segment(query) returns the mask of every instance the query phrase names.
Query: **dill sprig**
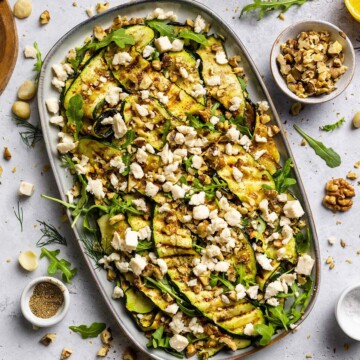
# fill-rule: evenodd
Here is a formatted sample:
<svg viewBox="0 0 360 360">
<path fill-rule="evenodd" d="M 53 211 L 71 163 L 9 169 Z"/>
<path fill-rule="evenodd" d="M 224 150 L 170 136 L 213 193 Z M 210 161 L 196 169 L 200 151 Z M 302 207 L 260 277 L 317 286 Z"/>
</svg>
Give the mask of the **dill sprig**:
<svg viewBox="0 0 360 360">
<path fill-rule="evenodd" d="M 36 56 L 36 61 L 33 68 L 33 71 L 36 72 L 35 83 L 37 86 L 39 79 L 41 70 L 43 62 L 42 59 L 42 55 L 39 49 L 37 42 L 34 42 L 34 47 L 37 51 Z"/>
<path fill-rule="evenodd" d="M 23 213 L 23 209 L 20 205 L 20 202 L 18 201 L 17 211 L 13 208 L 14 209 L 14 213 L 20 224 L 21 230 L 22 233 L 23 231 L 23 222 L 24 218 Z"/>
<path fill-rule="evenodd" d="M 80 236 L 80 239 L 84 245 L 86 254 L 96 263 L 94 264 L 98 264 L 98 261 L 104 256 L 104 252 L 100 244 L 94 237 L 94 236 L 90 237 L 86 236 L 83 232 Z"/>
<path fill-rule="evenodd" d="M 36 244 L 39 247 L 48 246 L 46 245 L 53 244 L 58 244 L 62 245 L 67 246 L 67 242 L 65 237 L 61 235 L 57 229 L 52 225 L 42 221 L 38 220 L 37 221 L 40 225 L 44 227 L 40 229 L 40 230 L 43 234 Z"/>
<path fill-rule="evenodd" d="M 17 127 L 20 127 L 24 129 L 24 131 L 19 132 L 21 138 L 25 145 L 29 147 L 34 147 L 36 143 L 40 141 L 42 139 L 43 135 L 42 136 L 42 131 L 39 125 L 34 125 L 27 121 L 23 121 L 17 120 L 16 123 Z"/>
</svg>

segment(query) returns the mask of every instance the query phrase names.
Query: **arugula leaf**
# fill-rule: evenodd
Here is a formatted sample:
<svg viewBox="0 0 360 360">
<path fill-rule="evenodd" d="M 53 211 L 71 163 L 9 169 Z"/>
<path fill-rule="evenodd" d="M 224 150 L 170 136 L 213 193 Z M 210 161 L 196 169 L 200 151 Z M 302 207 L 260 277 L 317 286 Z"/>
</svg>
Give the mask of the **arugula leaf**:
<svg viewBox="0 0 360 360">
<path fill-rule="evenodd" d="M 340 127 L 345 121 L 345 119 L 344 117 L 342 118 L 336 122 L 332 124 L 325 125 L 319 128 L 321 129 L 321 130 L 329 132 L 335 130 L 335 129 Z"/>
<path fill-rule="evenodd" d="M 178 37 L 183 39 L 187 39 L 195 41 L 195 42 L 205 46 L 208 45 L 208 41 L 204 35 L 203 34 L 195 33 L 194 31 L 188 30 L 183 30 L 179 33 Z"/>
<path fill-rule="evenodd" d="M 240 17 L 245 13 L 259 9 L 259 13 L 258 20 L 261 20 L 266 13 L 275 10 L 280 10 L 282 14 L 287 11 L 291 6 L 296 5 L 300 6 L 307 2 L 313 0 L 254 0 L 254 2 L 244 7 L 241 12 Z"/>
<path fill-rule="evenodd" d="M 189 121 L 189 126 L 190 126 L 196 129 L 201 129 L 206 128 L 210 130 L 211 131 L 215 131 L 214 125 L 212 123 L 208 122 L 205 123 L 200 120 L 199 118 L 188 113 L 186 113 L 187 118 Z"/>
<path fill-rule="evenodd" d="M 60 250 L 49 251 L 44 247 L 42 247 L 41 252 L 40 258 L 42 258 L 46 256 L 50 261 L 50 263 L 47 270 L 49 275 L 54 275 L 58 270 L 62 272 L 62 279 L 65 283 L 70 284 L 71 284 L 71 280 L 75 275 L 77 271 L 77 268 L 71 269 L 71 263 L 63 259 L 58 260 L 57 256 L 60 252 Z"/>
<path fill-rule="evenodd" d="M 215 175 L 212 180 L 212 183 L 207 185 L 202 185 L 199 180 L 196 177 L 193 182 L 193 193 L 197 193 L 203 191 L 205 192 L 207 198 L 211 199 L 215 197 L 215 192 L 216 194 L 217 189 L 225 188 L 227 187 L 227 183 L 225 181 L 219 180 Z M 188 197 L 189 196 L 185 197 L 188 198 Z"/>
<path fill-rule="evenodd" d="M 153 248 L 153 243 L 150 241 L 146 240 L 143 240 L 139 241 L 135 251 L 138 253 L 143 251 L 150 250 Z"/>
<path fill-rule="evenodd" d="M 296 180 L 294 178 L 290 177 L 289 177 L 292 167 L 292 159 L 288 158 L 285 162 L 282 168 L 278 170 L 273 174 L 273 178 L 275 183 L 276 190 L 280 193 L 284 193 L 288 188 L 289 187 L 296 184 Z"/>
<path fill-rule="evenodd" d="M 71 65 L 74 70 L 74 72 L 76 72 L 88 49 L 87 47 L 88 43 L 87 43 L 82 46 L 76 47 L 76 50 L 75 48 L 76 54 L 75 59 L 68 59 L 68 61 Z"/>
<path fill-rule="evenodd" d="M 311 229 L 307 228 L 307 232 L 306 236 L 300 231 L 295 234 L 296 247 L 299 254 L 300 253 L 301 254 L 306 253 L 310 246 L 311 240 L 311 235 L 310 230 Z"/>
<path fill-rule="evenodd" d="M 39 49 L 37 42 L 34 42 L 34 47 L 36 50 L 37 51 L 36 56 L 36 61 L 33 68 L 33 71 L 36 72 L 35 84 L 37 85 L 38 83 L 41 70 L 43 62 L 42 59 L 42 55 Z"/>
<path fill-rule="evenodd" d="M 289 319 L 282 305 L 278 305 L 278 306 L 269 308 L 269 313 L 271 314 L 267 314 L 267 317 L 271 323 L 278 326 L 283 326 L 287 331 L 287 327 L 289 324 Z"/>
<path fill-rule="evenodd" d="M 305 133 L 301 128 L 296 125 L 294 125 L 295 130 L 302 136 L 313 149 L 317 155 L 323 159 L 330 168 L 334 168 L 339 166 L 341 163 L 341 159 L 339 155 L 331 148 L 326 147 L 323 143 L 313 138 Z"/>
<path fill-rule="evenodd" d="M 275 330 L 271 323 L 269 325 L 263 324 L 258 324 L 254 326 L 254 329 L 261 337 L 259 344 L 263 346 L 269 343 L 273 335 Z"/>
<path fill-rule="evenodd" d="M 136 137 L 136 132 L 133 130 L 128 130 L 125 135 L 125 142 L 121 145 L 121 149 L 125 149 L 129 146 L 127 145 L 131 145 L 133 141 Z"/>
<path fill-rule="evenodd" d="M 100 323 L 94 322 L 89 326 L 85 325 L 75 326 L 69 326 L 70 329 L 75 332 L 79 333 L 83 339 L 92 338 L 94 338 L 98 336 L 102 331 L 106 329 L 106 324 L 104 323 Z"/>
<path fill-rule="evenodd" d="M 130 170 L 131 154 L 127 153 L 126 152 L 123 156 L 122 154 L 122 160 L 125 166 L 126 166 L 126 170 L 124 170 L 121 174 L 121 175 L 126 176 L 129 174 Z"/>
<path fill-rule="evenodd" d="M 242 91 L 245 91 L 246 90 L 247 82 L 244 78 L 239 76 L 238 79 L 238 80 L 240 83 Z"/>
<path fill-rule="evenodd" d="M 157 31 L 160 35 L 161 36 L 167 36 L 171 42 L 172 41 L 173 41 L 175 37 L 175 28 L 172 26 L 165 23 L 165 21 L 157 20 L 150 20 L 152 21 L 147 21 L 147 25 L 151 28 Z"/>
<path fill-rule="evenodd" d="M 235 289 L 234 285 L 223 276 L 225 275 L 216 275 L 212 273 L 210 275 L 210 280 L 209 284 L 213 287 L 217 285 L 219 281 L 224 287 L 225 287 L 226 291 L 231 291 Z"/>
<path fill-rule="evenodd" d="M 161 348 L 165 350 L 168 353 L 178 358 L 183 358 L 183 353 L 180 353 L 173 350 L 170 346 L 170 337 L 167 336 L 163 333 L 165 333 L 165 329 L 163 325 L 153 332 L 146 346 L 149 348 Z"/>
<path fill-rule="evenodd" d="M 191 155 L 191 156 L 184 160 L 184 162 L 186 171 L 187 173 L 190 167 L 191 169 L 192 163 L 193 155 Z M 184 178 L 186 182 L 186 178 L 184 176 Z"/>
<path fill-rule="evenodd" d="M 68 109 L 66 111 L 66 115 L 68 119 L 68 124 L 74 132 L 74 137 L 75 141 L 77 141 L 79 132 L 81 130 L 83 123 L 82 119 L 84 114 L 82 109 L 83 105 L 83 99 L 81 95 L 80 94 L 76 94 L 70 98 Z"/>
<path fill-rule="evenodd" d="M 229 120 L 231 124 L 235 125 L 240 132 L 244 135 L 247 135 L 251 140 L 252 136 L 252 135 L 249 128 L 245 125 L 245 121 L 246 121 L 245 117 L 241 116 L 237 116 L 234 118 L 230 118 Z"/>
<path fill-rule="evenodd" d="M 171 124 L 171 123 L 170 119 L 167 119 L 163 130 L 162 141 L 164 145 L 166 144 L 167 136 L 170 130 Z"/>
<path fill-rule="evenodd" d="M 107 46 L 112 42 L 114 42 L 119 48 L 123 48 L 127 45 L 134 45 L 135 41 L 133 37 L 127 34 L 126 35 L 125 29 L 121 28 L 119 29 L 114 31 L 107 35 L 103 40 L 96 42 L 89 42 L 86 46 L 87 50 L 91 49 L 96 51 Z"/>
</svg>

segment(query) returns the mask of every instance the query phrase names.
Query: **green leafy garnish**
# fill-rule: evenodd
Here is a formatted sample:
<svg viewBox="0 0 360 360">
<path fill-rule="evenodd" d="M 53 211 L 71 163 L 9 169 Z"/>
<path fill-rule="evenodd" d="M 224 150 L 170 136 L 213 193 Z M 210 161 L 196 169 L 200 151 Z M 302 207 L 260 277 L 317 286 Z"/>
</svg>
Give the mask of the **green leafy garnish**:
<svg viewBox="0 0 360 360">
<path fill-rule="evenodd" d="M 287 330 L 287 326 L 289 325 L 289 319 L 282 305 L 279 305 L 275 307 L 270 307 L 268 312 L 266 316 L 267 318 L 271 323 L 281 327 L 281 326 Z"/>
<path fill-rule="evenodd" d="M 37 42 L 34 42 L 34 47 L 36 50 L 36 61 L 33 68 L 33 71 L 36 72 L 35 83 L 37 86 L 39 79 L 41 70 L 43 62 L 42 59 L 42 55 L 39 49 Z"/>
<path fill-rule="evenodd" d="M 65 245 L 66 247 L 67 243 L 66 238 L 61 235 L 58 230 L 54 226 L 43 221 L 37 220 L 37 222 L 43 227 L 39 229 L 43 234 L 36 244 L 39 247 L 48 246 L 46 245 L 52 244 L 56 244 Z M 47 240 L 42 240 L 45 238 Z"/>
<path fill-rule="evenodd" d="M 68 125 L 73 128 L 71 129 L 74 133 L 74 137 L 75 141 L 77 141 L 79 132 L 81 130 L 83 123 L 83 109 L 82 111 L 83 103 L 83 99 L 81 95 L 80 94 L 76 94 L 70 98 L 68 109 L 66 110 L 66 114 L 68 121 Z"/>
<path fill-rule="evenodd" d="M 316 154 L 323 159 L 330 168 L 334 168 L 339 166 L 341 163 L 341 159 L 339 155 L 331 148 L 326 147 L 323 143 L 313 138 L 305 133 L 301 128 L 296 125 L 294 125 L 295 130 L 306 140 L 310 147 L 312 147 Z"/>
<path fill-rule="evenodd" d="M 216 275 L 212 273 L 210 275 L 210 283 L 209 281 L 210 286 L 214 287 L 215 286 L 220 282 L 223 286 L 225 289 L 225 291 L 231 291 L 235 289 L 234 285 L 228 280 L 226 279 L 225 278 L 223 274 L 221 275 Z"/>
<path fill-rule="evenodd" d="M 30 147 L 34 147 L 36 143 L 40 141 L 43 137 L 42 131 L 40 126 L 38 125 L 34 125 L 27 121 L 19 120 L 17 120 L 16 123 L 17 127 L 21 127 L 25 130 L 19 132 L 21 139 L 26 146 Z"/>
<path fill-rule="evenodd" d="M 125 29 L 121 28 L 119 29 L 114 31 L 107 35 L 103 40 L 96 42 L 89 42 L 86 46 L 86 50 L 90 49 L 96 51 L 103 48 L 108 46 L 111 42 L 114 42 L 119 48 L 123 48 L 127 45 L 134 45 L 135 41 L 133 37 L 127 34 L 126 35 Z"/>
<path fill-rule="evenodd" d="M 227 187 L 227 183 L 224 181 L 220 180 L 215 176 L 214 176 L 211 184 L 205 185 L 201 184 L 199 180 L 196 177 L 193 182 L 193 193 L 197 193 L 203 191 L 205 192 L 207 198 L 212 200 L 215 196 L 218 189 L 225 188 Z"/>
<path fill-rule="evenodd" d="M 188 172 L 188 170 L 192 167 L 192 163 L 193 155 L 191 155 L 191 156 L 184 160 L 184 161 L 186 172 Z M 184 180 L 183 179 L 179 179 L 183 182 L 181 183 L 184 183 Z M 186 180 L 184 176 L 184 178 L 186 183 L 185 183 L 187 186 L 187 182 Z"/>
<path fill-rule="evenodd" d="M 282 168 L 278 170 L 273 174 L 273 178 L 275 182 L 276 190 L 280 193 L 284 193 L 288 188 L 289 187 L 296 184 L 296 180 L 294 178 L 290 177 L 289 177 L 292 167 L 292 159 L 288 158 L 285 162 Z"/>
<path fill-rule="evenodd" d="M 205 35 L 197 33 L 193 32 L 195 31 L 187 30 L 183 30 L 179 33 L 178 37 L 184 39 L 188 39 L 205 46 L 208 44 L 208 40 L 207 40 Z"/>
<path fill-rule="evenodd" d="M 150 241 L 146 240 L 143 240 L 139 241 L 137 246 L 136 249 L 136 253 L 139 253 L 147 250 L 151 250 L 153 247 L 153 243 Z"/>
<path fill-rule="evenodd" d="M 17 212 L 16 212 L 14 208 L 14 212 L 15 216 L 16 217 L 20 224 L 21 230 L 22 233 L 23 231 L 23 209 L 20 205 L 20 202 L 18 201 Z"/>
<path fill-rule="evenodd" d="M 335 129 L 340 127 L 345 121 L 345 119 L 344 117 L 342 118 L 336 122 L 332 124 L 325 125 L 319 128 L 321 129 L 321 130 L 329 132 L 335 130 Z"/>
<path fill-rule="evenodd" d="M 83 339 L 92 338 L 94 338 L 98 336 L 102 331 L 106 329 L 106 324 L 104 323 L 100 323 L 94 322 L 89 326 L 85 325 L 75 326 L 69 326 L 69 329 L 80 334 Z"/>
<path fill-rule="evenodd" d="M 183 354 L 175 351 L 171 348 L 170 343 L 170 337 L 166 336 L 164 327 L 163 325 L 153 332 L 146 346 L 149 348 L 161 348 L 165 350 L 167 352 L 175 357 L 182 359 L 184 356 Z"/>
<path fill-rule="evenodd" d="M 99 242 L 94 235 L 89 237 L 84 234 L 80 234 L 80 239 L 84 245 L 86 254 L 93 260 L 96 265 L 100 259 L 104 256 L 104 252 Z"/>
<path fill-rule="evenodd" d="M 162 142 L 165 146 L 167 140 L 167 136 L 169 133 L 171 125 L 171 123 L 170 119 L 167 119 L 163 130 L 162 141 Z"/>
<path fill-rule="evenodd" d="M 310 246 L 311 240 L 311 233 L 309 227 L 308 229 L 307 227 L 306 236 L 300 231 L 295 234 L 296 247 L 299 254 L 300 253 L 301 254 L 306 253 Z"/>
<path fill-rule="evenodd" d="M 128 130 L 125 135 L 125 142 L 121 145 L 121 149 L 125 149 L 130 145 L 131 145 L 133 141 L 136 137 L 136 132 L 133 130 Z"/>
<path fill-rule="evenodd" d="M 71 280 L 75 275 L 77 271 L 77 268 L 71 269 L 71 263 L 64 259 L 58 259 L 57 256 L 60 252 L 60 250 L 49 251 L 44 247 L 42 247 L 40 257 L 41 258 L 45 257 L 45 256 L 49 259 L 50 263 L 47 270 L 49 275 L 54 275 L 58 270 L 62 272 L 62 279 L 65 283 L 70 284 L 71 284 Z"/>
<path fill-rule="evenodd" d="M 238 80 L 240 83 L 242 91 L 245 91 L 246 89 L 247 84 L 246 80 L 242 77 L 238 77 Z"/>
<path fill-rule="evenodd" d="M 175 37 L 175 28 L 172 26 L 167 24 L 163 21 L 159 20 L 149 20 L 151 21 L 147 21 L 147 25 L 158 32 L 160 36 L 167 36 L 171 42 Z"/>
<path fill-rule="evenodd" d="M 247 135 L 251 140 L 252 136 L 252 135 L 249 128 L 246 125 L 246 118 L 242 116 L 237 116 L 237 117 L 229 119 L 230 123 L 236 126 L 239 131 L 244 135 Z"/>
<path fill-rule="evenodd" d="M 269 343 L 273 335 L 275 330 L 271 323 L 267 325 L 265 324 L 258 324 L 254 326 L 254 330 L 261 336 L 259 343 L 262 347 L 263 346 Z"/>
<path fill-rule="evenodd" d="M 266 13 L 276 10 L 280 10 L 282 14 L 287 11 L 291 6 L 296 5 L 300 6 L 307 2 L 313 0 L 254 0 L 254 2 L 244 7 L 241 12 L 240 17 L 245 13 L 252 11 L 258 10 L 259 8 L 259 13 L 258 20 L 261 20 Z"/>
<path fill-rule="evenodd" d="M 129 174 L 130 170 L 131 154 L 127 153 L 126 152 L 123 156 L 122 154 L 122 160 L 126 168 L 121 174 L 124 176 L 127 176 Z"/>
<path fill-rule="evenodd" d="M 212 123 L 208 122 L 202 122 L 199 118 L 188 113 L 186 113 L 187 118 L 189 121 L 189 126 L 190 126 L 196 129 L 208 129 L 211 131 L 215 131 L 214 125 Z"/>
</svg>

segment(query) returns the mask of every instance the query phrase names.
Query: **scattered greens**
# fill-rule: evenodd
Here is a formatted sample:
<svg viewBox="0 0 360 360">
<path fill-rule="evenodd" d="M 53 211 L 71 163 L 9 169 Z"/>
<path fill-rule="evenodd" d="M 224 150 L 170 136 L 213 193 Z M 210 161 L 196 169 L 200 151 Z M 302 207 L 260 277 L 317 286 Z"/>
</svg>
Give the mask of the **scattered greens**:
<svg viewBox="0 0 360 360">
<path fill-rule="evenodd" d="M 37 85 L 39 80 L 41 70 L 43 62 L 42 59 L 42 55 L 39 49 L 37 42 L 34 42 L 34 47 L 36 50 L 37 51 L 36 56 L 36 61 L 33 68 L 33 71 L 36 72 L 35 84 Z"/>
<path fill-rule="evenodd" d="M 254 329 L 261 337 L 259 341 L 259 343 L 262 347 L 263 346 L 269 343 L 273 335 L 275 330 L 271 323 L 268 324 L 270 325 L 262 324 L 258 324 L 254 326 Z"/>
<path fill-rule="evenodd" d="M 100 323 L 94 322 L 89 326 L 85 325 L 75 326 L 69 326 L 69 329 L 80 334 L 83 339 L 92 338 L 94 338 L 98 336 L 102 331 L 106 329 L 106 324 L 104 323 Z"/>
<path fill-rule="evenodd" d="M 292 163 L 292 159 L 288 158 L 281 169 L 280 169 L 273 174 L 273 178 L 275 182 L 276 189 L 279 193 L 283 193 L 291 186 L 296 184 L 296 180 L 294 178 L 290 177 L 289 176 L 293 165 Z"/>
<path fill-rule="evenodd" d="M 102 40 L 97 42 L 91 42 L 86 45 L 86 50 L 90 50 L 89 49 L 97 51 L 98 50 L 108 46 L 111 42 L 114 42 L 119 48 L 123 48 L 127 45 L 134 45 L 135 41 L 132 36 L 126 34 L 125 29 L 121 28 L 112 32 L 108 35 Z"/>
<path fill-rule="evenodd" d="M 215 131 L 214 125 L 212 123 L 208 122 L 202 122 L 199 118 L 188 113 L 186 114 L 188 121 L 189 119 L 189 126 L 190 126 L 196 129 L 207 129 L 211 131 Z"/>
<path fill-rule="evenodd" d="M 156 20 L 150 20 L 152 21 L 147 21 L 147 25 L 151 28 L 157 31 L 160 35 L 161 36 L 167 36 L 171 41 L 174 40 L 175 36 L 175 34 L 174 27 L 165 23 L 164 21 Z"/>
<path fill-rule="evenodd" d="M 207 40 L 205 35 L 193 32 L 194 31 L 188 30 L 184 30 L 180 32 L 178 36 L 179 37 L 183 39 L 187 39 L 192 40 L 202 45 L 206 45 L 208 44 L 208 40 Z"/>
<path fill-rule="evenodd" d="M 66 115 L 68 120 L 68 124 L 73 132 L 74 132 L 74 137 L 75 141 L 77 141 L 79 132 L 80 131 L 83 124 L 83 112 L 82 108 L 83 106 L 83 99 L 81 95 L 77 94 L 70 98 L 69 105 L 68 109 L 66 111 Z"/>
<path fill-rule="evenodd" d="M 310 246 L 311 240 L 311 233 L 309 228 L 307 228 L 306 235 L 305 235 L 300 231 L 295 234 L 295 238 L 297 251 L 301 254 L 306 253 Z"/>
<path fill-rule="evenodd" d="M 339 155 L 331 148 L 326 147 L 323 143 L 311 137 L 304 132 L 301 128 L 296 125 L 294 125 L 295 130 L 301 135 L 314 150 L 316 154 L 324 160 L 329 167 L 333 168 L 339 166 L 341 163 L 341 159 Z"/>
<path fill-rule="evenodd" d="M 125 135 L 125 141 L 121 146 L 122 149 L 126 149 L 129 145 L 131 145 L 133 141 L 136 137 L 136 132 L 133 130 L 128 130 Z"/>
<path fill-rule="evenodd" d="M 40 258 L 46 257 L 49 259 L 50 263 L 47 270 L 49 275 L 53 275 L 58 271 L 62 272 L 62 279 L 65 283 L 70 284 L 71 284 L 71 280 L 75 275 L 77 271 L 77 268 L 71 269 L 71 263 L 64 259 L 58 259 L 57 256 L 60 252 L 60 250 L 49 251 L 44 247 L 42 247 L 41 250 Z"/>
<path fill-rule="evenodd" d="M 85 248 L 86 254 L 93 260 L 96 265 L 100 259 L 104 256 L 104 252 L 100 244 L 96 239 L 94 236 L 89 237 L 84 234 L 83 234 L 79 237 L 82 242 Z"/>
<path fill-rule="evenodd" d="M 21 230 L 22 233 L 23 231 L 23 209 L 20 205 L 20 203 L 18 200 L 17 213 L 15 209 L 14 208 L 14 213 L 20 224 Z"/>
<path fill-rule="evenodd" d="M 43 138 L 42 131 L 39 125 L 34 125 L 27 121 L 19 120 L 17 120 L 16 123 L 17 127 L 20 127 L 24 129 L 24 131 L 19 132 L 21 138 L 24 144 L 29 147 L 34 147 L 36 143 L 40 141 Z"/>
<path fill-rule="evenodd" d="M 43 234 L 39 240 L 38 240 L 36 245 L 39 247 L 48 246 L 46 245 L 54 244 L 67 245 L 67 241 L 66 241 L 65 237 L 62 236 L 54 226 L 45 222 L 38 220 L 37 221 L 42 227 L 40 230 Z"/>
<path fill-rule="evenodd" d="M 246 135 L 251 139 L 252 137 L 252 135 L 249 128 L 246 125 L 246 121 L 245 117 L 239 116 L 237 116 L 237 117 L 229 119 L 230 123 L 236 126 L 237 128 L 241 133 L 241 134 Z"/>
<path fill-rule="evenodd" d="M 245 13 L 253 11 L 259 10 L 258 20 L 261 20 L 266 13 L 276 10 L 278 10 L 282 13 L 286 12 L 291 6 L 296 5 L 300 6 L 307 2 L 313 0 L 253 0 L 253 3 L 245 6 L 241 12 L 240 17 Z"/>
<path fill-rule="evenodd" d="M 345 122 L 345 118 L 344 117 L 342 118 L 336 122 L 332 124 L 328 124 L 321 127 L 320 128 L 321 130 L 329 132 L 334 130 L 338 128 Z"/>
</svg>

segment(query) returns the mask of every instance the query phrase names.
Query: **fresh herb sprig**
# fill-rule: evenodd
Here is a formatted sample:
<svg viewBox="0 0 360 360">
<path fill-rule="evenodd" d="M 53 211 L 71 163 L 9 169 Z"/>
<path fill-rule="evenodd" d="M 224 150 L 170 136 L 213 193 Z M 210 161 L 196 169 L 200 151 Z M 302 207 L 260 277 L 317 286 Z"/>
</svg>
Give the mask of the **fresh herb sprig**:
<svg viewBox="0 0 360 360">
<path fill-rule="evenodd" d="M 199 44 L 206 46 L 208 43 L 208 41 L 205 35 L 198 33 L 193 32 L 195 31 L 187 30 L 183 30 L 179 33 L 178 37 L 184 39 L 188 39 L 193 41 Z"/>
<path fill-rule="evenodd" d="M 65 237 L 61 235 L 54 225 L 49 224 L 43 221 L 37 220 L 37 221 L 42 227 L 40 230 L 43 234 L 36 244 L 39 248 L 40 247 L 46 246 L 52 244 L 57 244 L 67 246 L 67 242 Z"/>
<path fill-rule="evenodd" d="M 23 209 L 20 205 L 20 203 L 18 200 L 17 211 L 13 208 L 14 210 L 15 217 L 16 217 L 20 224 L 21 230 L 22 233 L 23 231 L 23 219 L 24 221 Z"/>
<path fill-rule="evenodd" d="M 296 233 L 295 234 L 296 248 L 299 254 L 300 253 L 301 254 L 306 253 L 310 246 L 311 240 L 311 233 L 309 228 L 306 229 L 306 233 L 305 235 L 300 231 Z"/>
<path fill-rule="evenodd" d="M 104 252 L 100 244 L 95 237 L 96 236 L 89 236 L 89 237 L 84 234 L 81 234 L 80 239 L 84 246 L 86 254 L 93 260 L 96 265 L 100 259 L 104 256 Z"/>
<path fill-rule="evenodd" d="M 81 130 L 83 123 L 83 118 L 84 114 L 82 109 L 83 107 L 83 99 L 81 95 L 80 94 L 76 94 L 70 98 L 69 103 L 68 109 L 66 110 L 66 114 L 68 121 L 67 123 L 70 128 L 70 130 L 74 133 L 74 137 L 75 141 L 77 141 L 79 132 Z"/>
<path fill-rule="evenodd" d="M 222 189 L 227 188 L 227 183 L 224 181 L 220 180 L 215 176 L 214 176 L 211 184 L 205 185 L 201 184 L 199 180 L 196 177 L 193 182 L 193 193 L 197 193 L 203 191 L 205 192 L 207 198 L 210 199 L 214 198 L 218 189 Z"/>
<path fill-rule="evenodd" d="M 288 158 L 285 162 L 282 168 L 278 170 L 273 174 L 273 178 L 275 182 L 276 189 L 279 193 L 283 193 L 291 186 L 296 184 L 296 180 L 290 176 L 291 170 L 293 165 L 292 160 L 291 158 Z"/>
<path fill-rule="evenodd" d="M 344 117 L 342 118 L 336 122 L 332 124 L 328 124 L 321 127 L 320 128 L 321 130 L 329 132 L 334 130 L 338 128 L 344 123 L 345 123 L 345 119 Z"/>
<path fill-rule="evenodd" d="M 30 147 L 34 147 L 36 143 L 42 140 L 43 136 L 41 128 L 39 125 L 34 125 L 27 121 L 20 120 L 16 120 L 16 126 L 24 129 L 24 131 L 20 131 L 19 133 L 22 140 L 24 144 L 30 148 Z"/>
<path fill-rule="evenodd" d="M 36 72 L 35 83 L 37 86 L 39 79 L 41 70 L 43 62 L 42 59 L 42 55 L 39 49 L 37 42 L 34 42 L 34 47 L 36 50 L 36 61 L 33 68 L 33 71 Z"/>
<path fill-rule="evenodd" d="M 58 271 L 62 272 L 62 279 L 65 283 L 70 284 L 71 284 L 71 280 L 75 275 L 77 271 L 77 269 L 75 268 L 71 269 L 71 263 L 64 259 L 58 259 L 57 256 L 60 252 L 58 249 L 53 251 L 48 250 L 44 247 L 42 247 L 41 250 L 40 258 L 46 257 L 49 259 L 50 263 L 48 267 L 47 271 L 49 275 L 53 275 Z"/>
<path fill-rule="evenodd" d="M 69 329 L 80 334 L 82 338 L 82 339 L 93 338 L 97 337 L 102 331 L 106 329 L 106 325 L 107 324 L 103 323 L 94 322 L 89 326 L 85 325 L 75 326 L 69 326 Z"/>
<path fill-rule="evenodd" d="M 258 21 L 262 19 L 266 13 L 276 10 L 278 10 L 282 13 L 286 12 L 288 9 L 294 5 L 300 6 L 307 2 L 313 0 L 254 0 L 252 4 L 249 4 L 244 7 L 241 12 L 240 17 L 245 13 L 252 11 L 260 10 L 259 11 Z"/>
<path fill-rule="evenodd" d="M 312 147 L 316 154 L 323 159 L 330 168 L 334 168 L 339 166 L 341 163 L 341 159 L 339 155 L 331 148 L 326 147 L 323 143 L 313 138 L 304 132 L 301 128 L 296 125 L 294 125 L 295 130 L 306 140 L 310 147 Z"/>
<path fill-rule="evenodd" d="M 189 121 L 189 126 L 190 126 L 196 129 L 207 129 L 213 132 L 215 129 L 213 124 L 209 122 L 202 122 L 199 118 L 188 113 L 186 113 L 187 118 Z"/>
</svg>

